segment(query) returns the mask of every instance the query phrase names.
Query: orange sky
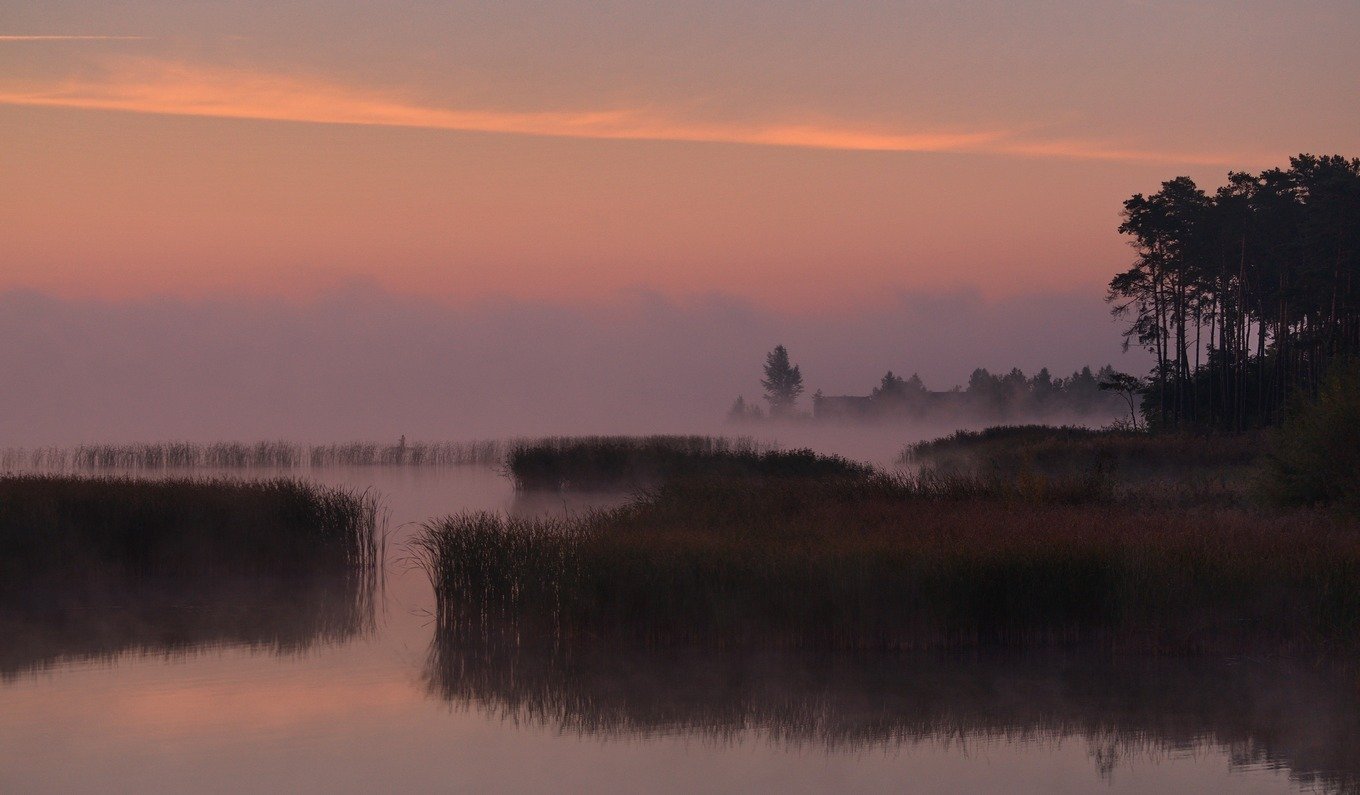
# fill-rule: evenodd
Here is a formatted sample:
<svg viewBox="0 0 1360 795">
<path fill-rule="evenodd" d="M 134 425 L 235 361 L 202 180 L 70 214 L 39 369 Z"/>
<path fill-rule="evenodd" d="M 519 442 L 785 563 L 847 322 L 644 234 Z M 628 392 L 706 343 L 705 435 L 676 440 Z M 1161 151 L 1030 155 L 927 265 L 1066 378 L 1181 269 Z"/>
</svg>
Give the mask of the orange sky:
<svg viewBox="0 0 1360 795">
<path fill-rule="evenodd" d="M 500 297 L 591 303 L 640 287 L 678 298 L 721 292 L 774 308 L 850 307 L 913 291 L 965 287 L 993 296 L 1100 285 L 1129 257 L 1115 229 L 1121 199 L 1181 173 L 1215 185 L 1229 169 L 1266 168 L 1299 151 L 1360 153 L 1360 9 L 1352 3 L 1057 3 L 1018 9 L 1008 4 L 865 3 L 852 9 L 784 2 L 739 9 L 710 3 L 536 4 L 293 4 L 276 9 L 140 1 L 116 15 L 97 3 L 57 2 L 0 14 L 0 289 L 24 287 L 70 296 L 261 294 L 305 298 L 356 282 L 459 304 Z"/>
</svg>

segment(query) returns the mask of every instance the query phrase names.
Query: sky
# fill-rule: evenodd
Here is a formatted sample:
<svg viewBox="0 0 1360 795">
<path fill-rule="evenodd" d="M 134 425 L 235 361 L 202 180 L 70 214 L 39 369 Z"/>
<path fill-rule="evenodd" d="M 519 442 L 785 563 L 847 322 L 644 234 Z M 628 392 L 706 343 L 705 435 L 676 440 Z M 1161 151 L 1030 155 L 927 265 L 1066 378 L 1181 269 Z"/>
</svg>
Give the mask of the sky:
<svg viewBox="0 0 1360 795">
<path fill-rule="evenodd" d="M 0 306 L 49 306 L 45 321 L 60 316 L 106 318 L 98 333 L 136 336 L 125 323 L 163 322 L 153 337 L 180 334 L 184 317 L 242 314 L 282 324 L 308 319 L 320 339 L 345 337 L 332 312 L 364 295 L 402 317 L 438 317 L 482 341 L 478 356 L 514 370 L 519 348 L 486 331 L 525 319 L 573 318 L 550 343 L 602 373 L 593 358 L 661 333 L 645 305 L 701 319 L 724 307 L 762 321 L 705 344 L 755 360 L 773 344 L 801 339 L 830 391 L 851 390 L 891 365 L 947 386 L 1000 354 L 1061 369 L 1119 356 L 1119 328 L 1104 315 L 1103 285 L 1133 257 L 1117 230 L 1122 199 L 1184 173 L 1212 188 L 1230 171 L 1282 166 L 1296 152 L 1360 154 L 1360 4 L 1345 2 L 695 2 L 241 2 L 49 0 L 0 6 Z M 74 361 L 109 342 L 31 333 L 0 343 L 0 365 L 36 367 L 23 351 L 43 348 Z M 549 390 L 521 419 L 542 419 L 572 401 Z M 126 352 L 133 369 L 162 367 L 145 348 Z M 931 332 L 942 308 L 968 334 Z M 121 434 L 166 431 L 149 414 Z M 305 338 L 274 340 L 306 356 Z M 726 390 L 756 391 L 749 373 Z M 655 397 L 667 417 L 689 410 Z M 723 380 L 692 368 L 691 381 Z"/>
</svg>

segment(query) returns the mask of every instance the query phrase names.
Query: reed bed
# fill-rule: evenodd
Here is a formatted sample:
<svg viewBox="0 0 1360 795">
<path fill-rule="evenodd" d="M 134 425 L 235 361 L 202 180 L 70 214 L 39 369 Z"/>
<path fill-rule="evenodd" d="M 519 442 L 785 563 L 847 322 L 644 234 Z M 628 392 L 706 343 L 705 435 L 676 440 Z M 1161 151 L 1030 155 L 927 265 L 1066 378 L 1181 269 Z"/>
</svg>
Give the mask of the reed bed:
<svg viewBox="0 0 1360 795">
<path fill-rule="evenodd" d="M 1235 649 L 1310 650 L 1353 649 L 1360 640 L 1360 525 L 1311 511 L 1268 515 L 1236 509 L 1139 509 L 1046 491 L 999 490 L 990 482 L 939 476 L 891 476 L 874 474 L 825 478 L 690 478 L 671 481 L 622 508 L 564 520 L 539 521 L 480 514 L 457 515 L 427 524 L 416 545 L 435 585 L 439 622 L 472 633 L 492 621 L 553 637 L 601 636 L 647 643 L 866 649 L 913 649 L 968 646 L 1080 644 L 1159 653 L 1204 653 Z"/>
<path fill-rule="evenodd" d="M 150 470 L 204 468 L 291 468 L 299 466 L 303 460 L 303 450 L 299 445 L 280 441 L 263 441 L 252 443 L 226 442 L 206 444 L 183 442 L 159 442 L 113 445 L 83 445 L 73 448 L 51 447 L 25 448 L 10 448 L 0 451 L 0 467 L 7 470 L 64 471 L 97 470 Z"/>
<path fill-rule="evenodd" d="M 313 467 L 336 466 L 441 466 L 478 465 L 499 466 L 504 462 L 508 452 L 517 442 L 513 440 L 484 440 L 471 442 L 401 443 L 395 445 L 371 443 L 351 443 L 314 446 L 309 449 L 308 460 Z"/>
<path fill-rule="evenodd" d="M 671 467 L 697 456 L 722 457 L 735 461 L 743 456 L 755 455 L 770 449 L 748 438 L 690 436 L 598 437 L 556 437 L 434 442 L 352 442 L 306 445 L 283 441 L 196 443 L 182 441 L 0 449 L 0 470 L 61 472 L 111 470 L 128 471 L 207 468 L 284 469 L 342 466 L 452 466 L 477 465 L 520 469 L 528 478 L 556 466 L 566 477 L 576 471 L 597 479 L 617 481 L 645 467 Z"/>
<path fill-rule="evenodd" d="M 0 673 L 12 673 L 65 656 L 96 656 L 131 649 L 175 650 L 212 642 L 230 642 L 288 650 L 369 630 L 382 555 L 376 496 L 284 479 L 256 481 L 190 479 L 152 480 L 54 475 L 0 476 L 0 628 L 6 640 L 0 656 Z"/>
<path fill-rule="evenodd" d="M 668 436 L 628 437 L 599 436 L 550 438 L 516 445 L 509 454 L 505 468 L 519 490 L 626 490 L 656 485 L 671 479 L 700 475 L 735 477 L 767 476 L 772 477 L 832 476 L 870 473 L 870 467 L 838 457 L 819 456 L 808 450 L 780 451 L 746 437 Z"/>
<path fill-rule="evenodd" d="M 127 471 L 207 468 L 284 469 L 336 466 L 405 466 L 502 465 L 511 447 L 523 442 L 515 440 L 485 440 L 468 442 L 396 443 L 357 442 L 309 446 L 283 441 L 198 443 L 180 442 L 160 442 L 114 445 L 84 445 L 72 448 L 55 447 L 11 448 L 0 450 L 0 470 L 65 472 L 70 471 L 118 470 Z"/>
</svg>

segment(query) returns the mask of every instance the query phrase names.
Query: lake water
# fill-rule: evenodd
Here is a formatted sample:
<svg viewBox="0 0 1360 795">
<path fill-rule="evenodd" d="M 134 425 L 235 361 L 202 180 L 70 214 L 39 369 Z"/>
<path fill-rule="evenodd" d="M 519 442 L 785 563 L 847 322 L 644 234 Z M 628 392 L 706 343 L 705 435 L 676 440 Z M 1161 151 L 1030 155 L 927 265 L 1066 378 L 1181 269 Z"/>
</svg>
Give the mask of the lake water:
<svg viewBox="0 0 1360 795">
<path fill-rule="evenodd" d="M 622 496 L 517 498 L 506 479 L 483 467 L 326 469 L 305 473 L 323 482 L 379 490 L 390 513 L 386 576 L 373 627 L 279 646 L 205 634 L 91 659 L 52 650 L 0 678 L 0 792 L 309 792 L 370 791 L 535 792 L 1273 792 L 1345 790 L 1360 781 L 1360 689 L 1355 674 L 1246 659 L 1209 661 L 1074 659 L 1059 655 L 922 657 L 726 655 L 679 650 L 577 649 L 568 655 L 433 645 L 431 587 L 402 551 L 419 521 L 471 508 L 539 514 L 578 510 Z M 26 637 L 0 638 L 20 648 Z"/>
</svg>

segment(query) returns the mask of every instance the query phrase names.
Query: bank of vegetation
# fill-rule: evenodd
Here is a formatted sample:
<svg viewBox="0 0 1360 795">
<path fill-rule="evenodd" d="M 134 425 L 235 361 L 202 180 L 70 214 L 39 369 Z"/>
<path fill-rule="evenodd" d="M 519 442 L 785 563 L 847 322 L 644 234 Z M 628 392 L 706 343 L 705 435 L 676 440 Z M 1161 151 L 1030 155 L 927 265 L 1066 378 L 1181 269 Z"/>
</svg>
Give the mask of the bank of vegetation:
<svg viewBox="0 0 1360 795">
<path fill-rule="evenodd" d="M 506 621 L 552 637 L 617 637 L 644 643 L 867 649 L 909 649 L 968 646 L 1077 644 L 1156 652 L 1205 652 L 1239 648 L 1289 650 L 1350 649 L 1360 640 L 1360 529 L 1354 520 L 1321 510 L 1263 510 L 1237 505 L 1161 504 L 1130 498 L 1101 470 L 1065 474 L 926 471 L 893 475 L 870 470 L 829 474 L 692 475 L 667 480 L 622 508 L 558 520 L 512 519 L 490 514 L 462 514 L 428 524 L 417 545 L 435 585 L 440 625 Z"/>
<path fill-rule="evenodd" d="M 627 490 L 651 486 L 681 478 L 818 477 L 869 474 L 871 468 L 839 457 L 817 455 L 808 450 L 780 451 L 746 437 L 733 438 L 701 436 L 599 436 L 551 438 L 518 444 L 508 454 L 505 468 L 519 490 L 550 490 L 567 489 L 584 491 Z"/>
<path fill-rule="evenodd" d="M 952 472 L 971 471 L 997 471 L 1014 474 L 1029 469 L 1043 474 L 1070 473 L 1103 468 L 1122 476 L 1146 473 L 1224 472 L 1229 470 L 1244 473 L 1259 464 L 1265 449 L 1264 434 L 1201 435 L 1140 432 L 1128 429 L 1096 429 L 1073 426 L 1024 425 L 1020 426 L 995 426 L 976 431 L 961 430 L 944 437 L 905 446 L 897 463 L 933 467 Z"/>
</svg>

